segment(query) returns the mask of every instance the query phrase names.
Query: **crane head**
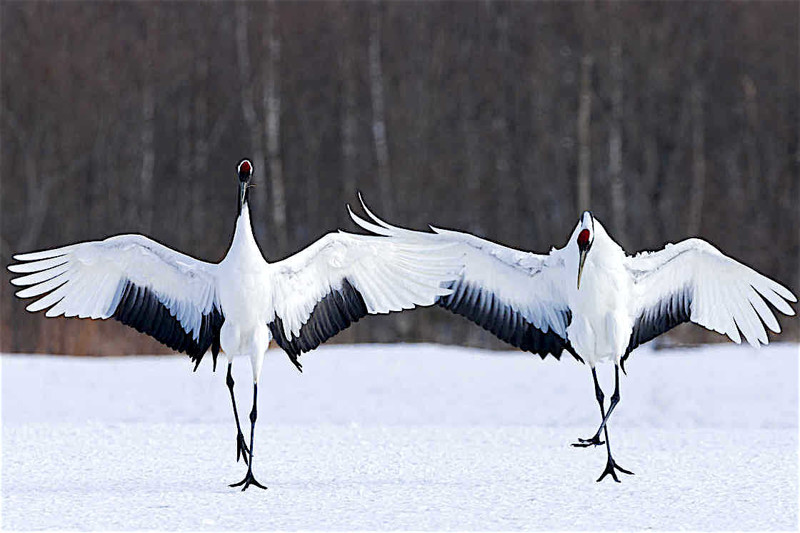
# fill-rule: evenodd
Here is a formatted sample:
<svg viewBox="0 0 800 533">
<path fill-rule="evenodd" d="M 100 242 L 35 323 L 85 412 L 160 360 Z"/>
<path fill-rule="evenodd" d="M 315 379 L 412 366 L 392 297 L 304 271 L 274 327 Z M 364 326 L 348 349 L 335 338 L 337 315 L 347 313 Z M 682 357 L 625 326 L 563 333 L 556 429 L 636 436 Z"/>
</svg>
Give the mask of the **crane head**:
<svg viewBox="0 0 800 533">
<path fill-rule="evenodd" d="M 579 262 L 577 278 L 577 288 L 580 289 L 580 285 L 582 273 L 586 257 L 594 241 L 594 219 L 590 211 L 585 211 L 582 216 L 578 225 L 577 242 L 579 253 Z"/>
<path fill-rule="evenodd" d="M 242 158 L 237 165 L 237 173 L 240 181 L 245 183 L 249 182 L 253 174 L 253 166 L 251 161 L 246 158 Z"/>
<path fill-rule="evenodd" d="M 239 181 L 239 196 L 238 211 L 240 215 L 244 206 L 248 199 L 248 189 L 253 186 L 250 182 L 252 177 L 254 168 L 252 163 L 249 159 L 245 158 L 240 160 L 237 166 L 237 173 Z"/>
</svg>

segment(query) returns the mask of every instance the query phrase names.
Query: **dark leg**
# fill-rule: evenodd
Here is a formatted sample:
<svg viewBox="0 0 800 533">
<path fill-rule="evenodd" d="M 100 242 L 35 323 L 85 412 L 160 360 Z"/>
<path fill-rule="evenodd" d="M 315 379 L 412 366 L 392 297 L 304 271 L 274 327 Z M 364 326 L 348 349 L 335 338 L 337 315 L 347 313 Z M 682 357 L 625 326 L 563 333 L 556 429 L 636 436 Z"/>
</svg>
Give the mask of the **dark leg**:
<svg viewBox="0 0 800 533">
<path fill-rule="evenodd" d="M 253 459 L 254 430 L 257 417 L 257 383 L 254 383 L 253 405 L 250 415 L 251 427 L 250 450 L 250 459 L 246 476 L 242 481 L 229 485 L 232 487 L 243 485 L 242 491 L 246 490 L 251 485 L 264 489 L 268 488 L 259 483 L 254 477 L 252 473 Z"/>
<path fill-rule="evenodd" d="M 596 396 L 601 412 L 601 418 L 605 421 L 606 417 L 604 407 L 604 394 L 599 384 L 596 373 L 596 369 L 592 367 L 592 372 L 594 383 Z M 594 445 L 602 445 L 604 442 L 600 440 L 600 430 L 592 439 L 584 439 L 578 438 L 579 442 L 571 444 L 575 447 L 586 447 Z"/>
<path fill-rule="evenodd" d="M 626 474 L 633 475 L 634 473 L 623 468 L 617 465 L 613 459 L 610 450 L 609 437 L 608 439 L 607 427 L 603 428 L 607 450 L 607 464 L 602 474 L 596 481 L 599 482 L 603 480 L 605 476 L 610 474 L 614 480 L 619 483 L 615 470 L 618 470 Z"/>
<path fill-rule="evenodd" d="M 603 443 L 600 439 L 600 433 L 604 430 L 611 413 L 614 409 L 619 401 L 620 397 L 619 392 L 619 367 L 615 365 L 615 390 L 611 397 L 608 412 L 604 414 L 600 425 L 595 435 L 589 439 L 578 439 L 580 443 L 585 443 L 585 445 L 598 445 Z M 601 406 L 601 414 L 603 411 L 602 396 L 602 391 L 599 392 L 598 400 Z M 595 374 L 595 386 L 597 392 L 600 389 Z"/>
<path fill-rule="evenodd" d="M 596 371 L 593 367 L 592 371 L 595 387 L 596 396 L 600 406 L 602 422 L 597 434 L 591 439 L 579 439 L 580 443 L 574 443 L 573 446 L 584 447 L 592 445 L 603 444 L 599 437 L 601 429 L 604 433 L 605 441 L 607 448 L 607 464 L 602 474 L 597 480 L 598 483 L 603 480 L 609 473 L 616 482 L 620 482 L 616 474 L 615 470 L 631 475 L 634 473 L 617 465 L 613 459 L 611 454 L 606 421 L 614 406 L 619 402 L 618 383 L 619 385 L 618 367 L 616 373 L 616 381 L 615 390 L 608 413 L 606 414 L 604 408 L 604 396 L 596 376 Z"/>
<path fill-rule="evenodd" d="M 245 440 L 240 425 L 233 389 L 234 382 L 231 374 L 232 363 L 229 362 L 226 382 L 229 389 L 233 406 L 233 411 L 237 428 L 237 463 L 241 456 L 247 465 L 249 461 L 249 451 L 246 445 Z"/>
</svg>

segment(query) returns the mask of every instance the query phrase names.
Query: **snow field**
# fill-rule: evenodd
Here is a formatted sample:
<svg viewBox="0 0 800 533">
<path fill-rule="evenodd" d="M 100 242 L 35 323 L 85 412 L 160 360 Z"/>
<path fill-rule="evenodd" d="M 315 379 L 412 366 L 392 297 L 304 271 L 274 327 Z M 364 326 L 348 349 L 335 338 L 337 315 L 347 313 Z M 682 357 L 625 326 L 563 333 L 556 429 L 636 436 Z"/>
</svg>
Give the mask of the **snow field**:
<svg viewBox="0 0 800 533">
<path fill-rule="evenodd" d="M 209 358 L 194 375 L 187 357 L 80 358 L 12 355 L 2 356 L 3 444 L 3 529 L 308 530 L 374 529 L 378 530 L 663 529 L 740 530 L 796 529 L 798 516 L 798 346 L 776 344 L 761 350 L 729 345 L 693 350 L 652 351 L 640 348 L 631 358 L 621 385 L 621 401 L 609 424 L 612 449 L 617 462 L 637 475 L 595 483 L 605 464 L 605 448 L 577 449 L 568 444 L 593 433 L 600 419 L 588 368 L 567 358 L 559 362 L 512 352 L 495 352 L 425 345 L 326 346 L 303 357 L 304 373 L 300 376 L 280 351 L 267 358 L 261 380 L 255 451 L 255 475 L 269 490 L 240 492 L 226 485 L 244 476 L 245 464 L 235 462 L 235 432 L 225 380 L 225 357 L 213 375 Z M 245 423 L 252 393 L 248 360 L 234 361 L 238 407 Z M 608 397 L 613 390 L 613 366 L 598 367 Z"/>
</svg>

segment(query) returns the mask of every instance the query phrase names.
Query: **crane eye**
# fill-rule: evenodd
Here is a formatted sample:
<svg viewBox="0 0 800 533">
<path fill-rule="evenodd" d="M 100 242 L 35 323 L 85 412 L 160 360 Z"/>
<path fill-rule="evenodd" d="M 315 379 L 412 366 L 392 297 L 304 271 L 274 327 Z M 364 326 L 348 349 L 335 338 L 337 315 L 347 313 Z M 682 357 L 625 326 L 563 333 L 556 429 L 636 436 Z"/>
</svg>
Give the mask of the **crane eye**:
<svg viewBox="0 0 800 533">
<path fill-rule="evenodd" d="M 590 237 L 590 233 L 588 229 L 583 229 L 579 234 L 577 240 L 579 247 L 585 248 L 589 243 Z"/>
</svg>

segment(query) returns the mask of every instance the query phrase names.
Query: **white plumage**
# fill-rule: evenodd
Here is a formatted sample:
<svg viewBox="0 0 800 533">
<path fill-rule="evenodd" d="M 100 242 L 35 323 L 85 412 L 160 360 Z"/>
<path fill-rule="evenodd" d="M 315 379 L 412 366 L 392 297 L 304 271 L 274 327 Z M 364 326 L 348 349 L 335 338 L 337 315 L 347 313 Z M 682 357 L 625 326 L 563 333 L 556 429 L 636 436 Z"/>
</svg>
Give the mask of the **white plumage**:
<svg viewBox="0 0 800 533">
<path fill-rule="evenodd" d="M 690 320 L 709 329 L 726 335 L 737 344 L 741 342 L 740 332 L 747 342 L 756 347 L 769 344 L 764 325 L 775 333 L 780 333 L 780 327 L 773 313 L 765 303 L 765 299 L 778 310 L 787 315 L 794 315 L 794 311 L 787 302 L 797 302 L 796 297 L 785 287 L 727 256 L 707 242 L 700 239 L 688 239 L 676 244 L 667 244 L 663 250 L 655 252 L 643 252 L 632 257 L 626 258 L 625 266 L 633 282 L 633 315 L 637 317 L 655 314 L 661 310 L 662 302 L 672 296 L 680 289 L 685 289 L 691 302 Z"/>
<path fill-rule="evenodd" d="M 249 160 L 242 160 L 237 167 L 240 186 L 239 215 L 230 249 L 219 264 L 204 262 L 179 253 L 141 235 L 122 235 L 13 257 L 21 263 L 9 266 L 10 271 L 24 275 L 11 280 L 14 285 L 25 287 L 16 296 L 36 299 L 26 308 L 30 311 L 47 310 L 45 315 L 102 319 L 113 318 L 150 335 L 171 348 L 188 353 L 198 365 L 210 346 L 215 363 L 220 347 L 228 357 L 228 380 L 237 426 L 237 451 L 248 463 L 248 473 L 241 484 L 262 486 L 252 477 L 252 438 L 256 415 L 256 392 L 263 359 L 272 337 L 300 370 L 298 355 L 312 349 L 367 314 L 387 313 L 435 303 L 437 298 L 451 293 L 445 286 L 457 277 L 460 263 L 454 245 L 420 240 L 412 242 L 384 236 L 330 233 L 297 254 L 277 263 L 266 263 L 253 237 L 247 199 L 253 167 Z M 254 386 L 250 450 L 245 445 L 234 400 L 231 364 L 234 355 L 247 355 L 252 361 Z"/>
<path fill-rule="evenodd" d="M 439 297 L 439 305 L 468 318 L 514 346 L 544 356 L 551 354 L 558 358 L 564 350 L 590 365 L 603 420 L 596 434 L 591 439 L 579 439 L 577 446 L 599 445 L 602 430 L 608 445 L 606 421 L 619 399 L 619 368 L 635 348 L 683 322 L 690 321 L 724 334 L 738 344 L 743 338 L 755 347 L 769 343 L 766 328 L 778 334 L 781 329 L 767 302 L 786 315 L 795 315 L 789 303 L 798 301 L 788 289 L 722 253 L 706 241 L 694 238 L 666 246 L 663 250 L 628 256 L 589 212 L 584 213 L 565 246 L 542 255 L 516 250 L 461 232 L 432 228 L 434 233 L 413 232 L 386 224 L 364 207 L 372 222 L 350 214 L 360 226 L 375 233 L 404 239 L 408 242 L 429 241 L 452 244 L 462 252 L 465 264 L 462 276 L 452 284 L 453 294 Z M 610 359 L 617 365 L 615 390 L 607 414 L 603 402 L 603 395 L 596 378 L 595 363 Z M 614 463 L 608 447 L 608 464 L 599 481 L 608 474 L 618 481 L 615 470 L 630 473 Z"/>
<path fill-rule="evenodd" d="M 327 234 L 312 245 L 283 261 L 268 264 L 260 255 L 245 259 L 247 252 L 238 253 L 240 247 L 257 252 L 246 212 L 240 219 L 230 252 L 220 264 L 203 262 L 175 251 L 142 235 L 119 235 L 100 241 L 85 242 L 50 250 L 15 255 L 14 259 L 21 262 L 7 267 L 13 272 L 27 275 L 11 279 L 13 285 L 29 287 L 16 293 L 19 298 L 39 297 L 25 308 L 32 312 L 47 309 L 45 315 L 100 319 L 112 318 L 120 302 L 126 282 L 149 290 L 180 324 L 183 330 L 197 342 L 201 329 L 202 317 L 209 314 L 213 307 L 221 308 L 225 317 L 240 310 L 249 315 L 263 315 L 265 325 L 280 316 L 286 337 L 297 338 L 318 303 L 326 296 L 341 289 L 343 281 L 348 280 L 363 298 L 368 314 L 380 314 L 434 304 L 438 296 L 451 293 L 441 283 L 455 277 L 457 255 L 448 251 L 449 246 L 431 243 L 409 244 L 373 236 L 356 235 L 343 232 Z M 227 279 L 238 285 L 253 281 L 249 297 L 234 298 L 226 307 L 220 305 L 235 289 L 220 292 Z"/>
<path fill-rule="evenodd" d="M 26 310 L 33 312 L 48 309 L 45 314 L 49 317 L 61 316 L 98 319 L 110 318 L 119 304 L 126 281 L 149 289 L 180 323 L 185 332 L 197 340 L 201 324 L 201 315 L 209 313 L 216 300 L 217 265 L 203 262 L 177 252 L 141 235 L 115 235 L 102 241 L 85 242 L 50 250 L 15 255 L 14 259 L 23 263 L 8 266 L 12 272 L 30 274 L 12 279 L 11 283 L 18 286 L 32 286 L 16 293 L 21 299 L 46 295 L 27 305 Z"/>
</svg>

